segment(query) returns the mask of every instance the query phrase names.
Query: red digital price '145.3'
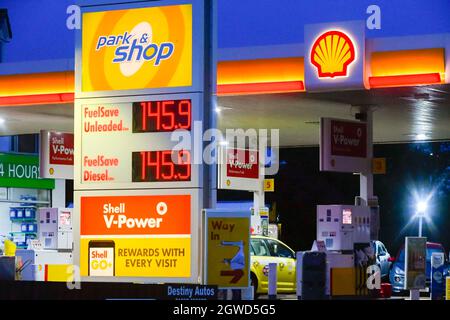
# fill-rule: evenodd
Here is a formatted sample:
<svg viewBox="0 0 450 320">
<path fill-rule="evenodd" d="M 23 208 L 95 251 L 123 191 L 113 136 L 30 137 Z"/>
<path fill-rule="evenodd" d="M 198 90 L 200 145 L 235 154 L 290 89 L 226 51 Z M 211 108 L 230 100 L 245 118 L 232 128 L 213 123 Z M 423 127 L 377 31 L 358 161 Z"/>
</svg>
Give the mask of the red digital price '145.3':
<svg viewBox="0 0 450 320">
<path fill-rule="evenodd" d="M 174 151 L 168 150 L 162 151 L 151 151 L 133 152 L 132 157 L 132 182 L 156 182 L 191 181 L 191 156 L 189 151 L 185 150 Z"/>
<path fill-rule="evenodd" d="M 191 117 L 192 105 L 191 100 L 187 99 L 182 100 L 171 100 L 159 101 L 137 102 L 133 102 L 133 133 L 150 132 L 167 132 L 174 131 L 178 129 L 191 130 Z"/>
</svg>

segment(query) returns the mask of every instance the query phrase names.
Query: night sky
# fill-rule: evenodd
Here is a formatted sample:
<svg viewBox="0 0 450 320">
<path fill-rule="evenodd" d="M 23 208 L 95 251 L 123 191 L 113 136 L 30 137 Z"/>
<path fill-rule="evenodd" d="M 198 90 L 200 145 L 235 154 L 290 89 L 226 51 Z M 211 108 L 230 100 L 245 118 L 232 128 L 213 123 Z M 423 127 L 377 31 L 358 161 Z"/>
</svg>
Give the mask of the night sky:
<svg viewBox="0 0 450 320">
<path fill-rule="evenodd" d="M 424 223 L 423 235 L 428 237 L 428 241 L 443 243 L 448 253 L 450 246 L 450 142 L 374 145 L 374 156 L 387 158 L 387 175 L 375 175 L 374 184 L 374 192 L 379 198 L 381 218 L 380 240 L 384 242 L 391 255 L 395 255 L 405 236 L 417 236 L 418 228 L 417 219 L 409 223 L 415 208 L 415 194 L 421 199 L 433 191 L 433 196 L 429 202 L 429 213 L 432 223 Z M 295 250 L 309 250 L 316 235 L 316 204 L 353 204 L 355 196 L 359 194 L 359 176 L 345 173 L 319 172 L 319 148 L 315 147 L 282 149 L 280 153 L 280 171 L 275 177 L 275 193 L 266 193 L 266 203 L 270 205 L 276 202 L 277 214 L 282 226 L 282 232 L 280 238 Z M 252 194 L 248 192 L 238 192 L 220 191 L 218 197 L 219 201 L 240 200 L 252 200 Z"/>
</svg>

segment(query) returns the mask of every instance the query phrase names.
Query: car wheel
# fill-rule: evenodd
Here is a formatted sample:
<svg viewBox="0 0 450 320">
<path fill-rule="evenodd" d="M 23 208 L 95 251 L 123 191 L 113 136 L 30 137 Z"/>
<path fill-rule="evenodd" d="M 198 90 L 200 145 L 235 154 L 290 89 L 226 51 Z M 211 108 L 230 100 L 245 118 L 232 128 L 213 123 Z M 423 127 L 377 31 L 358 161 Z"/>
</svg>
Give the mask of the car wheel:
<svg viewBox="0 0 450 320">
<path fill-rule="evenodd" d="M 258 294 L 257 293 L 258 285 L 258 281 L 256 275 L 253 273 L 252 272 L 250 276 L 251 282 L 251 286 L 253 286 L 253 293 L 254 299 L 256 299 Z"/>
</svg>

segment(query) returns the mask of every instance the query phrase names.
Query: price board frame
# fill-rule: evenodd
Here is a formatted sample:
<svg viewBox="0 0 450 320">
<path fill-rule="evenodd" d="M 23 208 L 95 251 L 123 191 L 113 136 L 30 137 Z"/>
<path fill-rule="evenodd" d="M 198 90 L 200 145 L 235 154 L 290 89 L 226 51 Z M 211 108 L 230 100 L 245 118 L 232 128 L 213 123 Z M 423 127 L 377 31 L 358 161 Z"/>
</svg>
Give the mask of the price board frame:
<svg viewBox="0 0 450 320">
<path fill-rule="evenodd" d="M 153 95 L 107 98 L 85 99 L 76 100 L 75 106 L 75 147 L 78 151 L 75 155 L 74 178 L 74 185 L 76 190 L 118 189 L 179 188 L 199 188 L 203 186 L 202 136 L 201 131 L 195 128 L 195 121 L 202 121 L 203 101 L 200 94 L 196 93 L 185 94 Z M 104 133 L 104 138 L 88 139 L 89 134 L 83 133 L 83 109 L 92 106 L 114 106 L 120 110 L 119 115 L 123 108 L 128 116 L 132 116 L 132 103 L 168 100 L 168 98 L 173 100 L 180 99 L 190 99 L 192 107 L 191 114 L 191 131 L 180 130 L 180 134 L 190 132 L 190 141 L 186 141 L 191 145 L 191 161 L 196 163 L 191 164 L 191 181 L 141 182 L 132 182 L 132 167 L 124 168 L 129 176 L 129 181 L 115 182 L 108 181 L 83 183 L 83 159 L 86 153 L 86 146 L 92 150 L 91 152 L 105 150 L 109 156 L 117 156 L 124 159 L 127 163 L 131 162 L 132 152 L 170 150 L 177 145 L 178 141 L 170 141 L 170 137 L 174 131 L 170 132 L 156 132 L 132 133 L 131 126 L 129 131 L 123 133 L 131 138 L 126 140 L 126 144 L 120 144 L 118 137 L 122 132 Z M 129 148 L 126 155 L 120 155 L 126 151 L 118 151 L 115 155 L 111 149 L 119 146 Z M 123 119 L 131 125 L 132 119 Z M 125 105 L 129 105 L 129 111 Z"/>
</svg>

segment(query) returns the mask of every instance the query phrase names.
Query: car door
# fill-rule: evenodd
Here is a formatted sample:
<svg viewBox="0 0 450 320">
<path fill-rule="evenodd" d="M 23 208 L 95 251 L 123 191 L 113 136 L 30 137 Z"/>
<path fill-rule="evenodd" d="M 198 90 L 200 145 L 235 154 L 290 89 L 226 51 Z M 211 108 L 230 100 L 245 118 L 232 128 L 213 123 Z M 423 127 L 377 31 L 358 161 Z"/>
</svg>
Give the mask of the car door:
<svg viewBox="0 0 450 320">
<path fill-rule="evenodd" d="M 269 250 L 274 262 L 278 263 L 277 274 L 278 281 L 277 287 L 280 289 L 290 290 L 294 290 L 296 281 L 295 272 L 295 263 L 294 254 L 291 249 L 286 246 L 280 242 L 273 239 L 266 239 L 265 241 L 267 242 Z"/>
<path fill-rule="evenodd" d="M 252 255 L 251 259 L 252 267 L 257 277 L 260 284 L 262 290 L 267 290 L 268 279 L 267 274 L 268 271 L 266 267 L 273 259 L 270 254 L 269 249 L 266 243 L 263 238 L 251 238 L 251 248 Z"/>
</svg>

